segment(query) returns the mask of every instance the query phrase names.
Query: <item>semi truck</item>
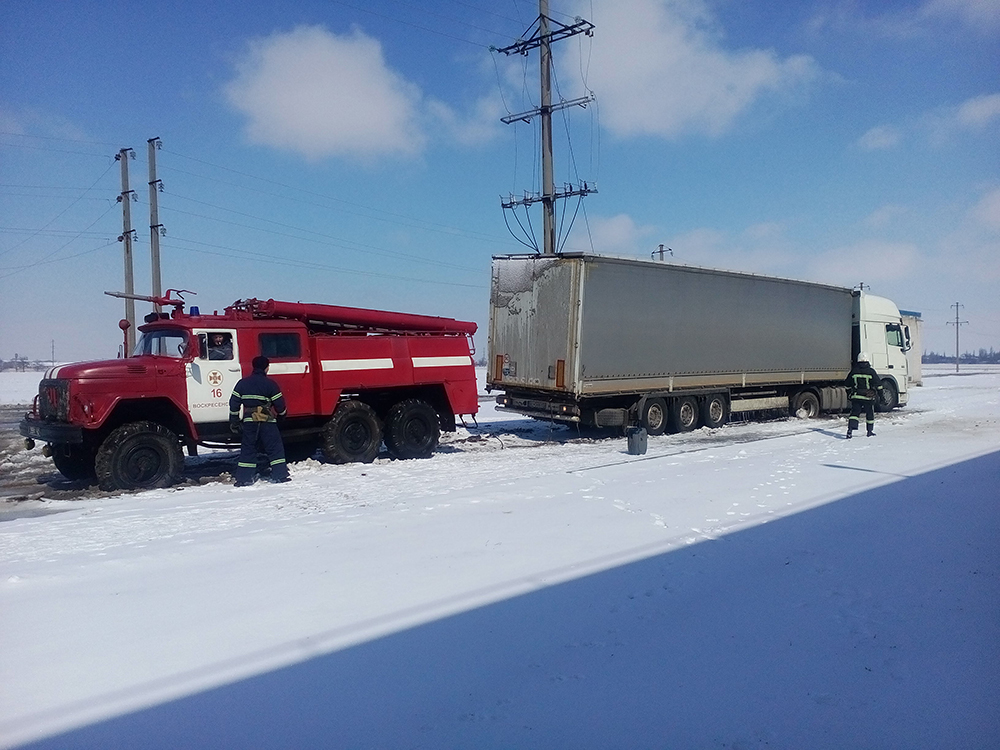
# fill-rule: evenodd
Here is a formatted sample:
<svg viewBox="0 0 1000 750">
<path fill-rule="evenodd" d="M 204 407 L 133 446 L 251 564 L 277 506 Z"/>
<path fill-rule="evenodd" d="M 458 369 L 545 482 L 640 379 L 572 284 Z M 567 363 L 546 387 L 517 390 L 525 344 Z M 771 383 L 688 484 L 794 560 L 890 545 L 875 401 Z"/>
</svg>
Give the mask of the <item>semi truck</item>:
<svg viewBox="0 0 1000 750">
<path fill-rule="evenodd" d="M 844 382 L 859 352 L 866 352 L 882 381 L 879 409 L 890 410 L 908 402 L 906 353 L 910 335 L 894 302 L 865 292 L 821 284 L 656 261 L 647 261 L 580 253 L 494 256 L 492 267 L 488 352 L 487 391 L 499 390 L 497 408 L 546 420 L 608 428 L 644 427 L 649 435 L 723 426 L 733 414 L 782 410 L 807 418 L 849 407 Z"/>
<path fill-rule="evenodd" d="M 250 299 L 238 300 L 219 313 L 203 314 L 193 305 L 187 313 L 182 293 L 170 289 L 163 298 L 116 294 L 146 300 L 172 312 L 153 311 L 145 317 L 134 351 L 125 358 L 54 366 L 41 380 L 37 397 L 19 427 L 29 450 L 40 440 L 58 470 L 69 479 L 96 478 L 103 489 L 137 489 L 169 486 L 180 478 L 184 461 L 182 447 L 193 457 L 200 446 L 229 449 L 240 440 L 229 431 L 229 398 L 238 380 L 252 371 L 251 361 L 260 354 L 270 359 L 269 376 L 277 382 L 286 400 L 287 416 L 278 423 L 289 460 L 305 458 L 320 448 L 327 459 L 336 463 L 374 461 L 383 443 L 396 458 L 427 457 L 436 449 L 441 430 L 455 431 L 457 417 L 477 414 L 478 400 L 472 337 L 478 325 L 449 318 L 339 306 Z"/>
</svg>

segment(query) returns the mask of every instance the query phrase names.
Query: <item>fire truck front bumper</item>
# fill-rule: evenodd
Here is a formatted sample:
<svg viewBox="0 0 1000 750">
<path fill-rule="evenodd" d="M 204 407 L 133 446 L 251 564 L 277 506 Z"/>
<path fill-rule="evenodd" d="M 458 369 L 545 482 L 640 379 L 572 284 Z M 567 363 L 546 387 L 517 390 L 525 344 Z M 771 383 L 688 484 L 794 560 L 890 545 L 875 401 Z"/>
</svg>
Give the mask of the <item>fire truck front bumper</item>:
<svg viewBox="0 0 1000 750">
<path fill-rule="evenodd" d="M 76 425 L 58 422 L 52 422 L 39 419 L 28 413 L 19 424 L 19 431 L 23 437 L 55 444 L 79 444 L 83 442 L 83 432 L 81 427 Z"/>
</svg>

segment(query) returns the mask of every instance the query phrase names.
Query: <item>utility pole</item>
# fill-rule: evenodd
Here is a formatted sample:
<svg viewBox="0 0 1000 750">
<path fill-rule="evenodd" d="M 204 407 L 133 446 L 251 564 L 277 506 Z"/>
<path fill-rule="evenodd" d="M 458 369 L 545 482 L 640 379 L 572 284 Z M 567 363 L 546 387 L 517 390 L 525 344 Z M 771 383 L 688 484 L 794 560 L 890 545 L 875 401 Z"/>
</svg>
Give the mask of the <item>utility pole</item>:
<svg viewBox="0 0 1000 750">
<path fill-rule="evenodd" d="M 950 306 L 956 308 L 956 314 L 954 323 L 950 321 L 946 324 L 955 326 L 956 338 L 955 348 L 956 372 L 959 372 L 959 354 L 960 350 L 959 345 L 959 330 L 961 325 L 968 324 L 968 321 L 959 321 L 959 312 L 960 308 L 965 307 L 957 302 Z"/>
<path fill-rule="evenodd" d="M 131 227 L 130 204 L 134 197 L 134 193 L 129 189 L 128 158 L 135 158 L 135 151 L 129 148 L 122 148 L 115 158 L 121 163 L 121 173 L 122 191 L 118 199 L 122 203 L 123 211 L 123 233 L 118 239 L 124 243 L 124 265 L 125 287 L 126 293 L 134 295 L 133 257 L 132 252 L 133 231 Z M 126 334 L 127 351 L 123 353 L 126 357 L 130 355 L 135 346 L 135 300 L 126 298 L 125 303 L 125 319 L 129 325 Z"/>
<path fill-rule="evenodd" d="M 532 33 L 534 23 L 518 42 L 507 47 L 494 50 L 508 55 L 515 54 L 527 55 L 528 51 L 536 48 L 540 49 L 540 108 L 502 118 L 502 122 L 509 124 L 518 121 L 530 122 L 533 116 L 540 115 L 541 129 L 542 193 L 538 195 L 526 195 L 520 199 L 501 200 L 502 208 L 507 211 L 523 204 L 526 208 L 537 201 L 543 204 L 543 252 L 547 255 L 556 254 L 555 201 L 575 195 L 583 196 L 596 191 L 595 187 L 584 183 L 579 188 L 568 185 L 561 191 L 555 190 L 552 145 L 552 131 L 551 116 L 553 112 L 571 106 L 585 106 L 595 98 L 591 95 L 553 105 L 551 99 L 551 43 L 582 33 L 592 36 L 594 25 L 579 18 L 568 26 L 549 18 L 549 0 L 539 0 L 539 16 L 536 22 L 538 30 Z"/>
<path fill-rule="evenodd" d="M 540 94 L 541 149 L 542 167 L 543 242 L 546 254 L 553 254 L 555 250 L 555 208 L 552 148 L 551 103 L 551 58 L 550 29 L 548 15 L 548 0 L 539 0 Z"/>
<path fill-rule="evenodd" d="M 164 230 L 158 219 L 158 192 L 163 189 L 162 182 L 156 177 L 155 151 L 163 146 L 159 138 L 152 138 L 147 140 L 148 148 L 148 155 L 150 222 L 151 284 L 151 297 L 161 297 L 161 276 L 159 239 Z M 154 302 L 154 309 L 158 314 L 162 309 L 160 304 Z"/>
</svg>

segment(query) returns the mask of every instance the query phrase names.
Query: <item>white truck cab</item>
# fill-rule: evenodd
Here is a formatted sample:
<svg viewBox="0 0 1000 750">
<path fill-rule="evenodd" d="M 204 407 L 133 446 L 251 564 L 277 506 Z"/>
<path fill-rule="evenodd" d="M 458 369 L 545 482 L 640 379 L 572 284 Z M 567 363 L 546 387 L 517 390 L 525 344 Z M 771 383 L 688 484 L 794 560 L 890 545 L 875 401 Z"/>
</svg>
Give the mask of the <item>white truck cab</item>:
<svg viewBox="0 0 1000 750">
<path fill-rule="evenodd" d="M 882 406 L 887 410 L 907 403 L 908 365 L 905 353 L 911 348 L 909 327 L 904 325 L 898 308 L 891 300 L 862 292 L 856 292 L 854 318 L 855 329 L 854 352 L 863 351 L 869 354 L 872 366 L 881 377 L 883 386 Z"/>
</svg>

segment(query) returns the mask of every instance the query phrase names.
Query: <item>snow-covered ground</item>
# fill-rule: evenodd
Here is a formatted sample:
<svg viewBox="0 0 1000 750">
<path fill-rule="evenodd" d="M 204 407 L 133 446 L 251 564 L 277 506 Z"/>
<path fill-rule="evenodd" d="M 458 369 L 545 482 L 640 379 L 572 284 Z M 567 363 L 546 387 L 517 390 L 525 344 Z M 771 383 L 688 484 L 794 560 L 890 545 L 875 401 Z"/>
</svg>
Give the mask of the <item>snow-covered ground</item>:
<svg viewBox="0 0 1000 750">
<path fill-rule="evenodd" d="M 577 438 L 575 432 L 497 414 L 485 403 L 477 429 L 460 430 L 429 460 L 337 466 L 310 461 L 292 466 L 293 483 L 236 489 L 224 483 L 45 504 L 66 512 L 0 523 L 0 745 L 54 748 L 302 748 L 996 748 L 1000 739 L 1000 367 L 928 367 L 907 408 L 878 419 L 876 438 L 843 440 L 844 418 L 773 421 L 650 439 L 646 456 L 628 456 L 624 438 Z M 30 402 L 38 379 L 0 373 L 0 403 Z M 16 457 L 22 470 L 40 459 L 36 451 Z"/>
</svg>

